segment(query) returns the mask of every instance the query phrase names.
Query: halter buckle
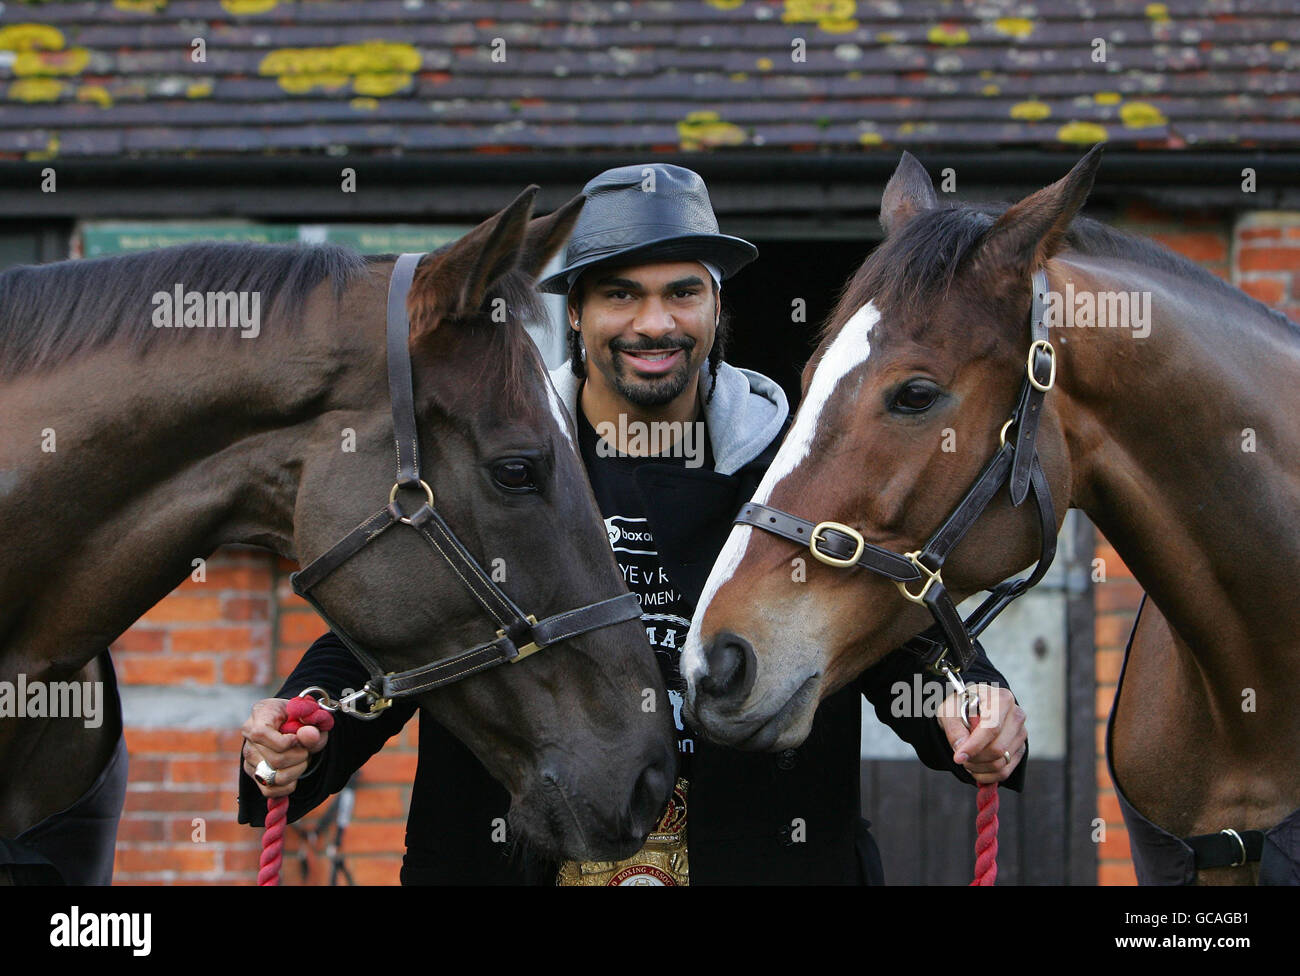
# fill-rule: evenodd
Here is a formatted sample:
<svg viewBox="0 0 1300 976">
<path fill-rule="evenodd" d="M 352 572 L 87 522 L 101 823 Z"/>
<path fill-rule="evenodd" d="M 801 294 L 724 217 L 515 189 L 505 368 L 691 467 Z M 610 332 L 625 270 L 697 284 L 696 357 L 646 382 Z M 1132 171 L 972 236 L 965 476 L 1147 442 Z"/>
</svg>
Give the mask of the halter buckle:
<svg viewBox="0 0 1300 976">
<path fill-rule="evenodd" d="M 1027 358 L 1027 374 L 1028 380 L 1032 387 L 1041 392 L 1047 392 L 1053 388 L 1055 382 L 1057 370 L 1056 354 L 1053 345 L 1047 340 L 1040 339 L 1032 341 Z M 1048 354 L 1050 361 L 1049 377 L 1045 385 L 1039 382 L 1035 375 L 1034 368 L 1035 354 L 1040 348 Z"/>
<path fill-rule="evenodd" d="M 428 506 L 433 509 L 434 503 L 434 496 L 431 487 L 423 480 L 417 479 L 419 486 L 425 491 Z M 399 482 L 394 484 L 390 492 L 389 499 L 390 505 L 394 502 L 397 494 L 400 489 L 406 486 Z M 411 519 L 404 515 L 399 517 L 399 521 L 406 524 L 411 524 Z"/>
<path fill-rule="evenodd" d="M 509 659 L 511 663 L 517 663 L 543 647 L 535 642 L 530 642 L 526 645 L 517 649 L 517 653 L 513 658 Z M 538 622 L 536 616 L 530 614 L 525 618 L 531 625 L 535 626 Z M 496 632 L 498 639 L 506 638 L 506 633 L 504 629 L 500 629 Z"/>
<path fill-rule="evenodd" d="M 918 594 L 914 594 L 909 591 L 905 582 L 895 582 L 896 586 L 904 597 L 910 601 L 919 604 L 924 604 L 928 591 L 935 582 L 942 584 L 941 570 L 932 571 L 920 561 L 919 556 L 922 550 L 916 550 L 903 555 L 927 578 Z"/>
<path fill-rule="evenodd" d="M 865 539 L 859 532 L 851 527 L 841 523 L 832 521 L 823 521 L 815 526 L 811 535 L 808 546 L 811 553 L 814 557 L 825 564 L 840 568 L 846 568 L 854 566 L 861 556 L 865 546 Z M 856 543 L 856 548 L 852 556 L 845 558 L 841 558 L 822 553 L 817 547 L 817 543 L 823 538 L 822 534 L 827 528 L 849 536 Z"/>
</svg>

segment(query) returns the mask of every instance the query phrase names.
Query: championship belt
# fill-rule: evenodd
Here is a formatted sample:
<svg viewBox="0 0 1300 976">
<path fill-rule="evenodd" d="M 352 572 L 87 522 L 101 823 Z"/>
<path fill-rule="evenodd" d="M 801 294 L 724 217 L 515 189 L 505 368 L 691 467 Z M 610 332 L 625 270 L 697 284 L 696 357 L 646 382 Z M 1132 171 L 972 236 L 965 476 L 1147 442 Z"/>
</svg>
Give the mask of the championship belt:
<svg viewBox="0 0 1300 976">
<path fill-rule="evenodd" d="M 617 861 L 563 862 L 555 883 L 560 886 L 664 886 L 689 885 L 689 870 L 687 844 L 687 803 L 688 781 L 678 778 L 668 807 L 641 850 L 629 858 Z"/>
</svg>

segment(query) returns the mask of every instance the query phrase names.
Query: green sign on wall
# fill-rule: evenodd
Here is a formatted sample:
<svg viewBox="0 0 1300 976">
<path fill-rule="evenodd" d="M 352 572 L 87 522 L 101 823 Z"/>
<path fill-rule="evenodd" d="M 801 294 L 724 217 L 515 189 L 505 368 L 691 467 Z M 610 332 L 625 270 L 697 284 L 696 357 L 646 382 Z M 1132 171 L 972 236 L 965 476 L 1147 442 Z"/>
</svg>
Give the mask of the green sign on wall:
<svg viewBox="0 0 1300 976">
<path fill-rule="evenodd" d="M 469 230 L 469 226 L 449 225 L 317 224 L 313 225 L 265 224 L 237 221 L 181 222 L 117 222 L 84 222 L 80 228 L 81 254 L 88 258 L 202 241 L 274 243 L 334 243 L 365 253 L 427 252 L 458 238 Z"/>
</svg>

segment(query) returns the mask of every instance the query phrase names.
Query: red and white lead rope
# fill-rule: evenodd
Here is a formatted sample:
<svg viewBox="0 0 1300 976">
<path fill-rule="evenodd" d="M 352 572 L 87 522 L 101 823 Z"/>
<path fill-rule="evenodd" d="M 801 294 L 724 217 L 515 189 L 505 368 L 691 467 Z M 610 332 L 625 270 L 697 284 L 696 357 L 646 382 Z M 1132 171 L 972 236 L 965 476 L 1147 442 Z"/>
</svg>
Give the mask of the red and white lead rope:
<svg viewBox="0 0 1300 976">
<path fill-rule="evenodd" d="M 280 869 L 282 861 L 283 841 L 287 820 L 288 796 L 267 799 L 267 810 L 257 882 L 259 886 L 278 886 L 280 882 Z M 289 735 L 306 726 L 314 726 L 325 732 L 333 728 L 334 716 L 321 705 L 317 699 L 307 694 L 288 701 L 286 708 L 288 717 L 278 730 Z"/>
</svg>

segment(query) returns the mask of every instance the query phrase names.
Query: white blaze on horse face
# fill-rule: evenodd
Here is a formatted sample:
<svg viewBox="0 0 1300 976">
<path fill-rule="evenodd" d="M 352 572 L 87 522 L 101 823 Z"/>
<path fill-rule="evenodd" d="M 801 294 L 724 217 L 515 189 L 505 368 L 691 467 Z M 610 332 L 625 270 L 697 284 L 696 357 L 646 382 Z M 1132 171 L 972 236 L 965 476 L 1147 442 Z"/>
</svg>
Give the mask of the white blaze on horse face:
<svg viewBox="0 0 1300 976">
<path fill-rule="evenodd" d="M 548 373 L 543 367 L 543 374 L 549 405 L 553 416 L 571 447 L 576 453 L 577 449 L 570 432 L 568 416 L 560 401 L 557 393 Z"/>
<path fill-rule="evenodd" d="M 869 333 L 881 316 L 873 302 L 868 302 L 846 322 L 817 366 L 806 397 L 800 406 L 794 423 L 753 497 L 754 502 L 765 505 L 777 486 L 807 458 L 821 424 L 822 414 L 844 377 L 867 360 L 870 353 Z M 749 526 L 734 526 L 707 580 L 686 641 L 680 664 L 681 672 L 688 682 L 693 683 L 704 667 L 699 636 L 699 624 L 716 592 L 730 579 L 746 553 L 753 528 Z"/>
</svg>

